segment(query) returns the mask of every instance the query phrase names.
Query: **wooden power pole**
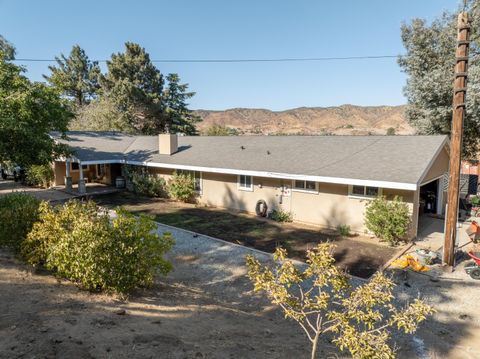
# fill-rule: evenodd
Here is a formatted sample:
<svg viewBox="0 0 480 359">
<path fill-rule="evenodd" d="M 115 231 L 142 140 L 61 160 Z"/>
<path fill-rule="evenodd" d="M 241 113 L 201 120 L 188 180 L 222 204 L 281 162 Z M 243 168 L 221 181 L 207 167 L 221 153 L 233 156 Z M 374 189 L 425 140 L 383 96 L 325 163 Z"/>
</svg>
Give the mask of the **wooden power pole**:
<svg viewBox="0 0 480 359">
<path fill-rule="evenodd" d="M 450 157 L 447 207 L 443 258 L 443 262 L 450 266 L 454 266 L 454 256 L 456 237 L 458 216 L 459 198 L 460 171 L 462 146 L 463 124 L 465 112 L 465 106 L 468 64 L 470 25 L 467 11 L 462 11 L 458 17 L 458 30 L 454 86 L 453 105 L 453 111 L 451 131 L 451 136 Z"/>
</svg>

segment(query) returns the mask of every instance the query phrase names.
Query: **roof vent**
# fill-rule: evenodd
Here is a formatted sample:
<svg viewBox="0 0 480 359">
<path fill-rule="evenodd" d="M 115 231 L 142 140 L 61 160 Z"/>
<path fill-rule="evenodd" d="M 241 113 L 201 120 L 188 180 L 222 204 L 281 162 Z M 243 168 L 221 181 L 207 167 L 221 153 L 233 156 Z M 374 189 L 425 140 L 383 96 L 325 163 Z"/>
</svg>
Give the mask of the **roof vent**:
<svg viewBox="0 0 480 359">
<path fill-rule="evenodd" d="M 178 151 L 178 139 L 177 134 L 172 134 L 166 133 L 168 134 L 160 134 L 158 135 L 159 145 L 159 154 L 164 155 L 171 155 Z"/>
</svg>

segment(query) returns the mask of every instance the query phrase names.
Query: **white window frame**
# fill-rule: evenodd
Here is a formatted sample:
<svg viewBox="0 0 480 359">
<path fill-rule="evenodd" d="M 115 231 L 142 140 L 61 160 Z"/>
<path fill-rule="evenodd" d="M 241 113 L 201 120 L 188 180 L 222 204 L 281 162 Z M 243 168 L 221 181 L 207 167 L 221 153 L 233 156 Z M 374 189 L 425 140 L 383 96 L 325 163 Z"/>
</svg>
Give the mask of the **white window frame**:
<svg viewBox="0 0 480 359">
<path fill-rule="evenodd" d="M 253 192 L 253 176 L 247 175 L 238 175 L 237 178 L 237 189 L 241 191 L 246 191 Z M 242 186 L 241 182 L 241 178 L 242 176 L 246 178 L 246 177 L 250 177 L 250 187 Z"/>
<path fill-rule="evenodd" d="M 383 195 L 383 189 L 380 187 L 373 186 L 353 185 L 349 185 L 348 188 L 348 196 L 349 198 L 368 199 L 373 199 Z M 378 194 L 375 196 L 368 195 L 366 194 L 367 188 L 368 187 L 378 188 Z M 354 186 L 363 187 L 364 189 L 364 193 L 363 195 L 355 194 L 353 192 L 353 188 Z"/>
<path fill-rule="evenodd" d="M 76 162 L 70 162 L 70 171 L 73 172 L 79 172 L 80 170 L 80 163 Z M 83 170 L 84 171 L 89 170 L 89 165 L 87 164 L 82 164 L 81 166 Z M 74 163 L 78 164 L 79 169 L 73 169 L 73 165 Z"/>
<path fill-rule="evenodd" d="M 297 192 L 307 193 L 314 194 L 318 194 L 319 192 L 319 183 L 314 181 L 302 180 L 292 180 L 292 191 Z M 315 184 L 315 189 L 307 189 L 306 186 L 306 182 L 314 182 Z M 296 181 L 303 181 L 304 183 L 304 188 L 298 188 L 294 185 L 296 185 Z"/>
<path fill-rule="evenodd" d="M 185 170 L 177 170 L 177 173 L 180 173 L 189 175 L 193 176 L 195 183 L 195 187 L 196 187 L 196 180 L 198 179 L 198 189 L 196 188 L 195 189 L 196 192 L 200 194 L 204 193 L 203 192 L 203 178 L 202 173 L 201 171 Z"/>
</svg>

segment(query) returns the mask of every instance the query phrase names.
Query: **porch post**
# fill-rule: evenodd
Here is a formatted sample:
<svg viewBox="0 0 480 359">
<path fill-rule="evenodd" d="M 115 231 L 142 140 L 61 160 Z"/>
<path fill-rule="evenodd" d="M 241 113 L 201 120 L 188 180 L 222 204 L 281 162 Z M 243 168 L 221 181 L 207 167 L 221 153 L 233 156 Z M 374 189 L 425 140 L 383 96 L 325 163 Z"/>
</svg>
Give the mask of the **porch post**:
<svg viewBox="0 0 480 359">
<path fill-rule="evenodd" d="M 65 189 L 68 191 L 71 191 L 72 189 L 72 178 L 70 172 L 71 161 L 72 160 L 68 159 L 65 161 L 66 169 L 66 174 L 64 180 Z"/>
<path fill-rule="evenodd" d="M 437 213 L 438 215 L 442 215 L 443 213 L 443 194 L 444 180 L 444 176 L 442 176 L 442 177 L 438 179 L 437 188 Z"/>
<path fill-rule="evenodd" d="M 85 194 L 86 192 L 86 186 L 83 171 L 82 163 L 80 161 L 79 163 L 79 173 L 78 190 L 79 194 Z"/>
</svg>

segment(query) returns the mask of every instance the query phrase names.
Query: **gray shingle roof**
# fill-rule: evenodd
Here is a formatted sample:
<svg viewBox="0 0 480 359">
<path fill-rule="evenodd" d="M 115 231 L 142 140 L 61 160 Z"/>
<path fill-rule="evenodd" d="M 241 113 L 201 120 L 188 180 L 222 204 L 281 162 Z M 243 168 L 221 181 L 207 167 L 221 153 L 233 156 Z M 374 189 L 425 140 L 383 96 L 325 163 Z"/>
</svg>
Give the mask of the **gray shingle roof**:
<svg viewBox="0 0 480 359">
<path fill-rule="evenodd" d="M 158 136 L 131 136 L 117 133 L 97 132 L 68 132 L 69 141 L 61 141 L 69 144 L 74 150 L 78 159 L 84 161 L 125 159 L 129 161 L 162 163 L 171 166 L 177 165 L 289 174 L 294 175 L 315 176 L 416 184 L 446 141 L 446 136 L 229 136 L 225 137 L 191 136 L 178 136 L 179 151 L 171 156 L 158 154 Z"/>
</svg>

